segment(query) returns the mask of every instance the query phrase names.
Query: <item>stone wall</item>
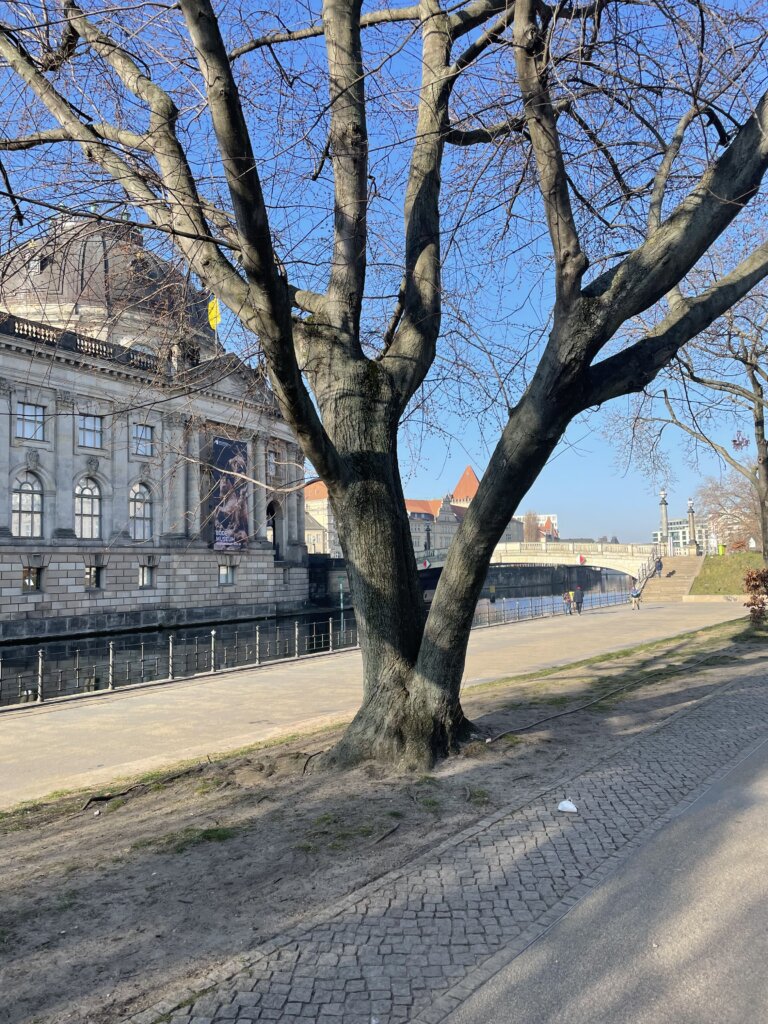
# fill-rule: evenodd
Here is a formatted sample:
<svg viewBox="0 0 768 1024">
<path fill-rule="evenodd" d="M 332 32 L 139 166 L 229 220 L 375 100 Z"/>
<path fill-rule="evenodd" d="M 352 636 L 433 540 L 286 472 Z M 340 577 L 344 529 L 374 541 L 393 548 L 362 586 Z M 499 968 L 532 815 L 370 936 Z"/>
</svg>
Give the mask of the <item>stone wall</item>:
<svg viewBox="0 0 768 1024">
<path fill-rule="evenodd" d="M 139 564 L 146 554 L 130 546 L 114 546 L 100 553 L 100 588 L 88 589 L 85 579 L 86 550 L 82 546 L 58 547 L 43 555 L 42 590 L 25 592 L 22 586 L 23 565 L 28 559 L 23 550 L 0 552 L 0 641 L 155 626 L 174 626 L 210 621 L 256 617 L 303 608 L 308 599 L 307 571 L 302 566 L 276 562 L 271 545 L 255 545 L 241 553 L 229 554 L 195 546 L 152 548 L 154 586 L 139 587 Z M 234 572 L 234 583 L 219 584 L 219 565 L 230 565 Z"/>
</svg>

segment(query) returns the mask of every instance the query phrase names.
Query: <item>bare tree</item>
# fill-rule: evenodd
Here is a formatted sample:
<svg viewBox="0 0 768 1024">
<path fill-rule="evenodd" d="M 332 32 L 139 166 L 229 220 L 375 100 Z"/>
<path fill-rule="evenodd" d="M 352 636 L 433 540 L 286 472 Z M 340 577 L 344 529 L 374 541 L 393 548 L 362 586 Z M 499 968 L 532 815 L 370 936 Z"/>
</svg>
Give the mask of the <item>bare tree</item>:
<svg viewBox="0 0 768 1024">
<path fill-rule="evenodd" d="M 702 491 L 705 508 L 719 519 L 728 532 L 740 538 L 757 535 L 764 558 L 768 560 L 768 436 L 766 432 L 766 416 L 768 376 L 768 296 L 758 288 L 682 349 L 657 380 L 638 400 L 633 419 L 635 429 L 641 423 L 645 449 L 640 461 L 648 462 L 666 428 L 672 427 L 687 439 L 690 457 L 695 458 L 702 452 L 714 455 L 730 473 L 721 481 L 707 480 Z"/>
<path fill-rule="evenodd" d="M 539 526 L 537 513 L 528 510 L 523 517 L 523 538 L 525 542 L 537 542 L 539 539 Z"/>
<path fill-rule="evenodd" d="M 761 540 L 761 521 L 759 497 L 751 479 L 733 470 L 720 477 L 710 477 L 704 480 L 696 495 L 696 507 L 699 518 L 703 516 L 714 530 L 719 541 L 732 550 L 747 550 L 752 539 Z"/>
<path fill-rule="evenodd" d="M 684 344 L 717 319 L 768 273 L 768 241 L 757 229 L 746 255 L 712 285 L 685 298 L 678 288 L 759 192 L 768 161 L 768 102 L 764 55 L 766 12 L 763 0 L 739 10 L 679 2 L 554 4 L 524 0 L 423 0 L 412 6 L 362 11 L 361 0 L 324 0 L 320 19 L 294 29 L 284 27 L 296 13 L 287 0 L 269 14 L 244 1 L 216 12 L 209 0 L 181 0 L 175 5 L 49 3 L 9 4 L 0 37 L 5 105 L 6 194 L 16 217 L 41 197 L 57 205 L 125 198 L 173 243 L 202 282 L 259 338 L 280 408 L 328 488 L 348 568 L 363 649 L 364 701 L 332 759 L 345 764 L 368 757 L 422 764 L 449 752 L 469 732 L 458 694 L 471 619 L 493 549 L 518 505 L 575 415 L 648 385 Z M 488 365 L 481 387 L 503 424 L 486 471 L 452 545 L 428 616 L 424 617 L 398 467 L 398 424 L 444 369 L 445 339 L 460 339 L 463 360 Z M 500 324 L 516 315 L 521 345 L 505 367 Z M 628 340 L 623 326 L 649 308 L 658 313 L 643 336 Z M 479 326 L 495 278 L 501 313 Z"/>
</svg>

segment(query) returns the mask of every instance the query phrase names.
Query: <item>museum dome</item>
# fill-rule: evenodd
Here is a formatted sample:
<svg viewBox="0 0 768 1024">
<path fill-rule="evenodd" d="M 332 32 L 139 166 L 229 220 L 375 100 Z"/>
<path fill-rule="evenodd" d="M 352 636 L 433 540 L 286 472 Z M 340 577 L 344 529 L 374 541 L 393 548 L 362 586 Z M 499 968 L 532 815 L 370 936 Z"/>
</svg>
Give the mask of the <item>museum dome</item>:
<svg viewBox="0 0 768 1024">
<path fill-rule="evenodd" d="M 152 351 L 158 354 L 183 344 L 197 348 L 204 359 L 216 352 L 215 338 L 207 319 L 207 295 L 174 265 L 146 248 L 142 231 L 130 223 L 109 223 L 88 218 L 64 217 L 53 219 L 46 235 L 26 242 L 0 257 L 0 303 L 9 312 L 61 328 L 81 331 L 127 347 Z"/>
</svg>

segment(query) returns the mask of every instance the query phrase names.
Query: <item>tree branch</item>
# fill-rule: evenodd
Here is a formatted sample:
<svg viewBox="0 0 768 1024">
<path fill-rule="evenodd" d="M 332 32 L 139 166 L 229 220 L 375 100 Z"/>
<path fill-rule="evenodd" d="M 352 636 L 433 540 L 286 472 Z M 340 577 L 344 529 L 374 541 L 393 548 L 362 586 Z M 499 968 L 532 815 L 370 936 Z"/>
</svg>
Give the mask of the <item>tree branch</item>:
<svg viewBox="0 0 768 1024">
<path fill-rule="evenodd" d="M 325 30 L 323 22 L 303 29 L 269 33 L 261 37 L 255 38 L 231 51 L 228 58 L 233 61 L 242 56 L 257 49 L 285 42 L 290 42 L 322 36 Z M 419 20 L 419 5 L 404 7 L 371 12 L 360 17 L 358 23 L 360 29 L 382 24 Z"/>
<path fill-rule="evenodd" d="M 334 176 L 334 238 L 328 295 L 328 308 L 331 322 L 341 334 L 352 354 L 359 358 L 362 354 L 359 343 L 359 329 L 366 274 L 368 146 L 360 24 L 361 0 L 323 0 L 323 16 L 328 64 L 330 100 L 329 150 Z"/>
<path fill-rule="evenodd" d="M 410 163 L 405 202 L 405 222 L 406 234 L 404 287 L 402 293 L 402 312 L 396 332 L 388 349 L 381 358 L 381 363 L 390 371 L 403 409 L 423 380 L 434 358 L 441 319 L 440 223 L 439 205 L 441 164 L 448 121 L 448 105 L 454 77 L 448 74 L 451 42 L 447 19 L 441 12 L 438 0 L 422 0 L 420 7 L 422 27 L 422 73 L 416 135 Z"/>
<path fill-rule="evenodd" d="M 556 116 L 537 56 L 541 51 L 541 40 L 535 21 L 535 0 L 516 0 L 514 22 L 515 61 L 524 102 L 525 114 L 536 160 L 540 187 L 555 259 L 556 316 L 572 305 L 579 293 L 580 282 L 589 264 L 582 252 L 573 216 L 563 157 L 557 129 Z"/>
<path fill-rule="evenodd" d="M 89 131 L 94 133 L 103 141 L 115 143 L 126 148 L 152 154 L 154 150 L 150 137 L 136 133 L 105 123 L 90 122 L 88 126 Z M 75 143 L 87 142 L 88 138 L 79 139 L 73 138 L 70 132 L 62 128 L 55 128 L 14 139 L 0 139 L 0 150 L 9 151 L 24 151 L 38 146 L 69 142 Z"/>
<path fill-rule="evenodd" d="M 696 440 L 710 447 L 717 455 L 737 472 L 752 482 L 752 474 L 730 454 L 724 446 L 715 441 L 702 431 L 698 431 L 678 418 L 665 391 L 664 400 L 668 413 L 669 418 L 666 422 L 678 428 Z"/>
<path fill-rule="evenodd" d="M 598 299 L 604 315 L 603 335 L 606 339 L 625 321 L 646 309 L 665 295 L 677 284 L 756 194 L 768 165 L 768 91 L 756 105 L 755 110 L 725 152 L 703 175 L 699 183 L 647 240 L 616 267 L 601 275 L 584 289 L 585 297 Z"/>
<path fill-rule="evenodd" d="M 676 307 L 641 341 L 591 367 L 588 372 L 582 409 L 601 404 L 612 398 L 642 390 L 673 357 L 681 347 L 710 325 L 768 275 L 768 242 L 765 242 L 735 268 L 700 295 L 688 300 L 685 307 Z"/>
</svg>

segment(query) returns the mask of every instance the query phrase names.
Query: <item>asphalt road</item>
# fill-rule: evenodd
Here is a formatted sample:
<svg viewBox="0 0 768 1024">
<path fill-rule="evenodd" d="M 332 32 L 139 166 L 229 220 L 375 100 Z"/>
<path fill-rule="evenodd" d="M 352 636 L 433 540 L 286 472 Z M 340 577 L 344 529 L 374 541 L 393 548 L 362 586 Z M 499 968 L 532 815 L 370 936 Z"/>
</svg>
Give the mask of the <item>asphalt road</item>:
<svg viewBox="0 0 768 1024">
<path fill-rule="evenodd" d="M 768 739 L 629 859 L 615 873 L 456 1010 L 444 1024 L 763 1024 L 768 1018 Z"/>
</svg>

